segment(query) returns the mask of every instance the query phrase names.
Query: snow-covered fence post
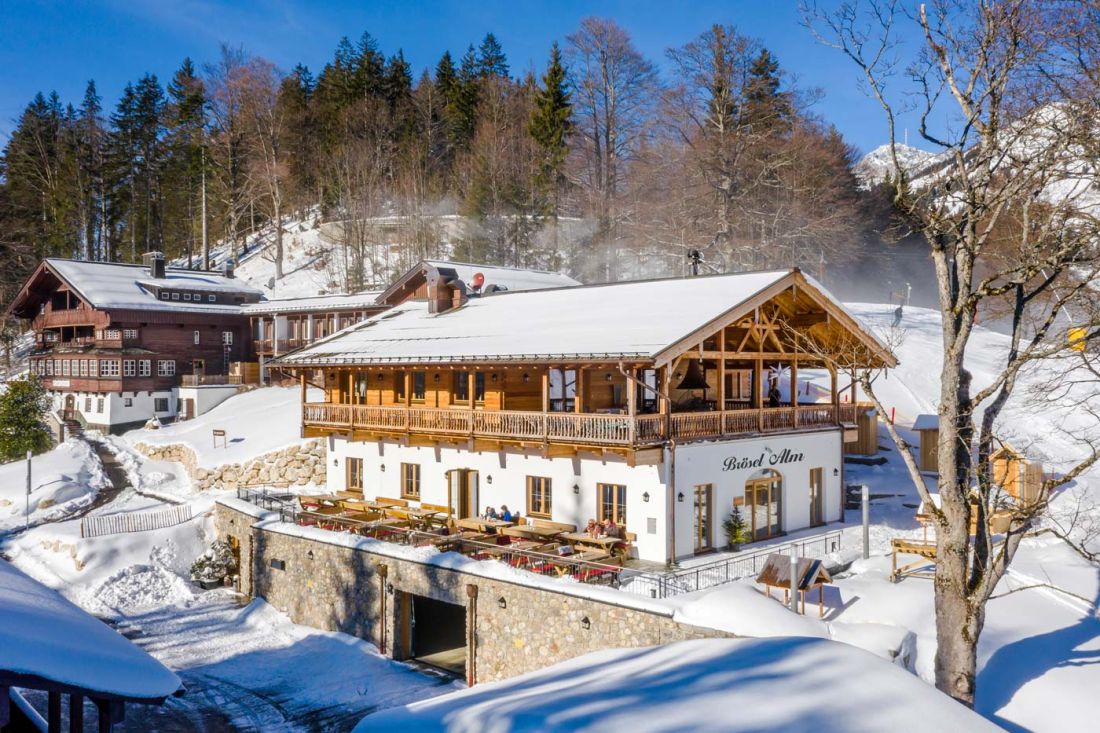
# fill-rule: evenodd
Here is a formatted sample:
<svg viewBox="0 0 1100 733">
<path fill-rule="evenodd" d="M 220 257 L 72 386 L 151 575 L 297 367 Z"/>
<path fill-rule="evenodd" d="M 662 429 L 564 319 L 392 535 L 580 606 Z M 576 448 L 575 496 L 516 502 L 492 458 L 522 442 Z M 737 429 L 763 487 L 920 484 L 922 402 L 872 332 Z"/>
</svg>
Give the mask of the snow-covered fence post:
<svg viewBox="0 0 1100 733">
<path fill-rule="evenodd" d="M 26 497 L 25 498 L 26 505 L 25 522 L 25 529 L 29 529 L 30 517 L 30 498 L 32 487 L 32 468 L 31 463 L 32 455 L 32 451 L 28 450 L 26 455 L 27 459 Z"/>
<path fill-rule="evenodd" d="M 862 517 L 863 551 L 863 559 L 868 559 L 870 554 L 869 529 L 869 488 L 867 484 L 862 484 L 861 489 Z"/>
<path fill-rule="evenodd" d="M 798 590 L 798 556 L 792 544 L 790 559 L 790 572 L 789 579 L 790 593 L 789 598 L 791 611 L 797 613 L 798 611 L 798 598 L 797 594 Z"/>
</svg>

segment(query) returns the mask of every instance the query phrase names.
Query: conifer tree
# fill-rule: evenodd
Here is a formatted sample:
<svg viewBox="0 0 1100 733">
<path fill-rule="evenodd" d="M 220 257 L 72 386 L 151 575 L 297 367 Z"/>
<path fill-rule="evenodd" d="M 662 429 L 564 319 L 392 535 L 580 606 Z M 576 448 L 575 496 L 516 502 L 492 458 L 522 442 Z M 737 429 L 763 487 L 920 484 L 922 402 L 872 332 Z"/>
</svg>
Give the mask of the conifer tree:
<svg viewBox="0 0 1100 733">
<path fill-rule="evenodd" d="M 478 49 L 476 57 L 476 75 L 480 78 L 485 79 L 493 77 L 508 78 L 509 68 L 504 51 L 492 32 L 486 34 Z"/>
<path fill-rule="evenodd" d="M 567 140 L 571 126 L 572 105 L 567 80 L 567 74 L 557 43 L 552 46 L 547 69 L 542 78 L 542 86 L 537 89 L 534 95 L 534 107 L 528 126 L 529 132 L 542 151 L 535 183 L 548 199 L 550 213 L 556 218 L 558 214 L 558 193 L 564 182 L 564 166 L 568 148 Z"/>
<path fill-rule="evenodd" d="M 186 57 L 167 87 L 168 105 L 165 117 L 167 127 L 166 142 L 165 186 L 169 221 L 167 227 L 176 251 L 186 251 L 189 268 L 194 266 L 195 244 L 202 235 L 202 200 L 205 182 L 205 90 L 202 81 L 197 75 L 192 61 Z"/>
<path fill-rule="evenodd" d="M 0 396 L 0 461 L 8 462 L 24 458 L 28 450 L 35 454 L 48 450 L 52 441 L 49 429 L 45 422 L 45 414 L 49 407 L 49 398 L 40 381 L 35 376 L 26 376 L 7 382 L 6 389 Z"/>
</svg>

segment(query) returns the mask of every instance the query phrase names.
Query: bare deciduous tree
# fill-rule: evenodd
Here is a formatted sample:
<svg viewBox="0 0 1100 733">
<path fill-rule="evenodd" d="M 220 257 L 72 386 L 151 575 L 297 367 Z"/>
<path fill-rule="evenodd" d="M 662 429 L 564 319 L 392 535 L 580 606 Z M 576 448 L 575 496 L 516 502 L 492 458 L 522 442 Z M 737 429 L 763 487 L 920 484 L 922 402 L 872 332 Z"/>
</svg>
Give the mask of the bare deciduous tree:
<svg viewBox="0 0 1100 733">
<path fill-rule="evenodd" d="M 1006 405 L 1017 395 L 1021 375 L 1081 349 L 1097 334 L 1096 293 L 1089 283 L 1100 271 L 1093 179 L 1078 172 L 1098 124 L 1096 108 L 1075 101 L 1091 83 L 1067 58 L 1080 32 L 1095 35 L 1098 30 L 1058 18 L 1060 11 L 1078 19 L 1081 7 L 1020 0 L 975 3 L 947 0 L 921 5 L 912 17 L 901 12 L 893 0 L 850 2 L 827 14 L 807 9 L 809 22 L 824 40 L 855 62 L 869 91 L 881 104 L 889 129 L 894 166 L 895 204 L 926 242 L 935 268 L 943 333 L 939 404 L 939 505 L 934 504 L 906 442 L 892 424 L 887 426 L 936 527 L 935 606 L 938 644 L 935 664 L 936 686 L 968 706 L 975 701 L 977 645 L 985 622 L 986 604 L 1006 572 L 1022 540 L 1044 511 L 1051 492 L 1081 474 L 1098 459 L 1096 434 L 1086 431 L 1082 449 L 1063 472 L 1045 481 L 1040 502 L 1012 505 L 1009 530 L 998 540 L 991 535 L 988 521 L 996 495 L 991 456 L 996 446 Z M 898 161 L 894 124 L 899 104 L 916 105 L 923 140 L 943 153 L 944 166 L 925 181 L 910 181 Z M 1011 340 L 1005 353 L 981 355 L 995 370 L 990 384 L 975 384 L 965 362 L 978 348 L 972 338 L 979 315 L 998 315 Z M 922 41 L 906 63 L 896 42 L 901 23 L 914 23 Z M 904 72 L 914 93 L 901 102 L 889 83 Z M 859 376 L 864 391 L 878 403 L 870 373 Z"/>
</svg>

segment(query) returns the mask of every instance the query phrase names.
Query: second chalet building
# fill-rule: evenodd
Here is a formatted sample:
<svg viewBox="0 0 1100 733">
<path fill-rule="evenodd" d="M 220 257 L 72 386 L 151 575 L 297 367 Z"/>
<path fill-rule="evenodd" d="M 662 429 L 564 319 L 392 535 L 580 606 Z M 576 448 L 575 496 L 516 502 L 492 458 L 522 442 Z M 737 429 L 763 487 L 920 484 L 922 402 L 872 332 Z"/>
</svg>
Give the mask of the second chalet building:
<svg viewBox="0 0 1100 733">
<path fill-rule="evenodd" d="M 720 523 L 738 506 L 755 540 L 841 519 L 843 510 L 843 443 L 855 430 L 857 405 L 842 401 L 833 354 L 843 352 L 845 366 L 893 366 L 893 354 L 816 282 L 794 270 L 476 295 L 460 281 L 433 277 L 393 308 L 274 361 L 279 367 L 297 372 L 302 385 L 304 434 L 330 437 L 328 488 L 448 507 L 453 518 L 476 516 L 489 506 L 583 528 L 588 519 L 610 518 L 626 529 L 638 559 L 669 562 L 726 544 Z M 810 369 L 832 386 L 807 396 L 804 380 Z M 324 402 L 305 402 L 307 384 L 324 388 Z"/>
</svg>

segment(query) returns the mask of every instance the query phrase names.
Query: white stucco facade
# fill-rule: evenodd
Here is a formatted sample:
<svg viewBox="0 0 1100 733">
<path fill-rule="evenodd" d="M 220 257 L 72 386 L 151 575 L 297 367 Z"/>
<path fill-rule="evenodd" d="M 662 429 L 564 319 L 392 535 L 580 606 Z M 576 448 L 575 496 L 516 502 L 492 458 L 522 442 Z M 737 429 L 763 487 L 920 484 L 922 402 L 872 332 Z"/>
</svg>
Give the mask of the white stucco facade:
<svg viewBox="0 0 1100 733">
<path fill-rule="evenodd" d="M 709 529 L 704 528 L 708 547 L 726 545 L 720 522 L 732 511 L 736 497 L 745 497 L 745 482 L 764 468 L 777 471 L 781 478 L 781 509 L 778 519 L 782 533 L 811 526 L 810 471 L 818 468 L 823 479 L 822 513 L 825 523 L 841 519 L 842 445 L 840 430 L 801 432 L 732 440 L 691 443 L 678 446 L 674 459 L 666 447 L 660 464 L 631 466 L 620 457 L 544 457 L 535 452 L 475 452 L 457 447 L 416 447 L 393 441 L 354 442 L 338 437 L 329 438 L 328 485 L 331 490 L 348 489 L 348 459 L 362 460 L 362 490 L 366 497 L 402 498 L 402 462 L 419 466 L 420 502 L 441 505 L 452 505 L 447 472 L 463 469 L 474 472 L 476 513 L 482 513 L 486 506 L 503 507 L 528 517 L 527 476 L 549 477 L 552 497 L 550 519 L 583 527 L 587 520 L 598 516 L 599 484 L 625 485 L 626 529 L 636 535 L 635 546 L 638 559 L 662 562 L 668 558 L 669 516 L 675 516 L 675 558 L 682 559 L 696 554 L 695 485 L 710 485 Z M 669 479 L 674 464 L 675 482 Z"/>
<path fill-rule="evenodd" d="M 142 423 L 155 416 L 160 420 L 174 418 L 178 413 L 178 402 L 176 390 L 159 390 L 155 391 L 125 391 L 120 393 L 72 392 L 53 391 L 49 393 L 52 401 L 52 409 L 58 413 L 66 408 L 67 397 L 72 396 L 71 405 L 84 419 L 89 426 L 109 429 L 118 426 Z M 162 401 L 160 405 L 163 409 L 158 409 L 158 400 Z"/>
</svg>

